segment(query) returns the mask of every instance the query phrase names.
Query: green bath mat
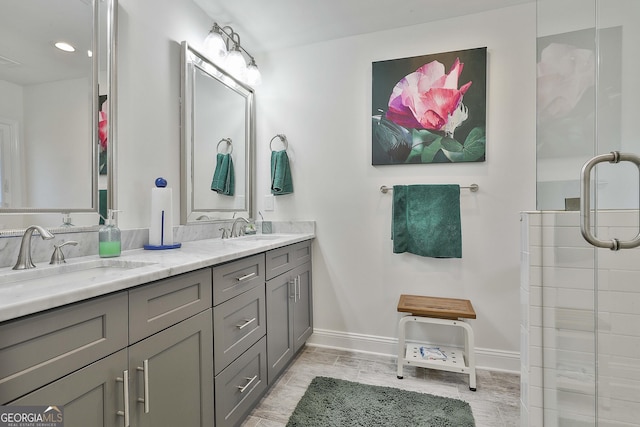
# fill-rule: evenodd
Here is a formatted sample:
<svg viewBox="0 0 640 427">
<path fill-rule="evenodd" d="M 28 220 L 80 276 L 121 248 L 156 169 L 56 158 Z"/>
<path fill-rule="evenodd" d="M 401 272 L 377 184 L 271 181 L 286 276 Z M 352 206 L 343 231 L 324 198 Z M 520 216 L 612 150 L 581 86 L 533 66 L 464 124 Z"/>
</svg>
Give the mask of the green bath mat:
<svg viewBox="0 0 640 427">
<path fill-rule="evenodd" d="M 409 427 L 474 427 L 475 424 L 469 403 L 460 400 L 386 387 L 369 385 L 325 377 L 315 377 L 288 421 L 287 427 Z"/>
</svg>

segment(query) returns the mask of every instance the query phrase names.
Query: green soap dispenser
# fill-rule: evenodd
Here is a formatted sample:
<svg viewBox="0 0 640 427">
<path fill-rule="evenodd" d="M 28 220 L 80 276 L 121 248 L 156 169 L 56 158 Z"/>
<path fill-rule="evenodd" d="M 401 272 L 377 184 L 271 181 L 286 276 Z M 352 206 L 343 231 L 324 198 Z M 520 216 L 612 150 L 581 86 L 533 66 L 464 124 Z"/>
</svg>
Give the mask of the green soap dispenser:
<svg viewBox="0 0 640 427">
<path fill-rule="evenodd" d="M 99 256 L 103 258 L 120 256 L 121 252 L 121 230 L 116 226 L 115 219 L 115 212 L 119 212 L 119 210 L 110 210 L 108 212 L 107 218 L 104 225 L 99 230 Z"/>
</svg>

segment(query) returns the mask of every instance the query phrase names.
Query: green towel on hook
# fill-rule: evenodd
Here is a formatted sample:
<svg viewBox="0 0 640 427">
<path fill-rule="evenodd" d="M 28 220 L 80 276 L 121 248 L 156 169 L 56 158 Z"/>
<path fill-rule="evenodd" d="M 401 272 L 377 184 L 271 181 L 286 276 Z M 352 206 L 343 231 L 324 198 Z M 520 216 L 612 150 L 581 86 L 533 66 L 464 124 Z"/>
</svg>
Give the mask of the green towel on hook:
<svg viewBox="0 0 640 427">
<path fill-rule="evenodd" d="M 398 253 L 407 252 L 427 257 L 448 258 L 462 258 L 462 246 L 460 212 L 460 187 L 456 185 L 414 185 L 404 186 L 398 185 L 393 187 L 392 226 L 393 252 Z"/>
<path fill-rule="evenodd" d="M 216 159 L 216 166 L 213 177 L 211 186 L 211 190 L 223 195 L 232 196 L 234 195 L 235 187 L 235 180 L 233 162 L 230 154 L 226 154 L 218 153 Z"/>
<path fill-rule="evenodd" d="M 271 151 L 271 193 L 275 195 L 281 195 L 293 193 L 293 185 L 288 156 L 285 150 L 280 151 Z"/>
</svg>

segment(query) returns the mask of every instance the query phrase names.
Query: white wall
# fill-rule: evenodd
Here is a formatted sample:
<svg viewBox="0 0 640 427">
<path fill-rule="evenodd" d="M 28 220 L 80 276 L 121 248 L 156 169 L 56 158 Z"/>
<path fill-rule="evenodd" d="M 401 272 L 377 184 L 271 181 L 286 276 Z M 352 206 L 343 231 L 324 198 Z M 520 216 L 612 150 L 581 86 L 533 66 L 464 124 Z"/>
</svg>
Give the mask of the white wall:
<svg viewBox="0 0 640 427">
<path fill-rule="evenodd" d="M 318 240 L 314 248 L 314 298 L 315 342 L 326 344 L 351 342 L 355 346 L 373 351 L 388 350 L 389 337 L 396 337 L 398 296 L 403 293 L 471 299 L 479 318 L 473 322 L 477 347 L 495 356 L 502 352 L 516 359 L 519 348 L 519 211 L 535 208 L 535 3 L 481 14 L 365 35 L 271 53 L 260 61 L 264 84 L 257 89 L 258 141 L 258 207 L 268 219 L 316 219 Z M 482 163 L 383 166 L 371 167 L 371 62 L 376 61 L 478 47 L 488 47 L 487 161 Z M 479 183 L 479 193 L 461 192 L 463 255 L 462 260 L 426 258 L 408 254 L 393 254 L 390 237 L 391 195 L 379 193 L 379 186 L 408 183 Z M 264 212 L 264 197 L 269 190 L 268 141 L 279 132 L 288 137 L 295 189 L 294 195 L 276 197 L 276 212 Z M 437 341 L 449 340 L 440 334 L 431 337 Z M 518 371 L 518 359 L 507 367 Z M 486 357 L 479 362 L 491 363 Z"/>
<path fill-rule="evenodd" d="M 196 48 L 200 48 L 212 24 L 212 20 L 208 17 L 190 0 L 119 0 L 118 55 L 118 144 L 117 205 L 123 212 L 118 215 L 121 228 L 149 227 L 150 193 L 156 178 L 161 176 L 167 179 L 169 187 L 173 188 L 174 210 L 173 219 L 179 219 L 180 161 L 180 44 L 184 39 Z"/>
<path fill-rule="evenodd" d="M 264 83 L 256 92 L 258 123 L 257 171 L 258 207 L 268 219 L 316 219 L 318 237 L 314 246 L 314 316 L 317 342 L 348 344 L 373 351 L 389 351 L 396 333 L 398 295 L 408 293 L 471 299 L 479 317 L 473 323 L 477 346 L 489 366 L 503 354 L 507 360 L 504 368 L 519 370 L 519 211 L 535 209 L 535 3 L 481 14 L 343 39 L 258 56 Z M 118 133 L 119 141 L 118 208 L 124 211 L 120 218 L 122 228 L 148 227 L 149 190 L 157 176 L 165 176 L 174 190 L 174 200 L 179 200 L 179 41 L 186 40 L 198 49 L 212 21 L 198 12 L 191 0 L 120 0 Z M 452 166 L 448 164 L 371 167 L 371 61 L 487 46 L 488 50 L 487 162 Z M 463 256 L 461 260 L 425 258 L 406 254 L 392 255 L 390 232 L 391 196 L 379 193 L 379 186 L 406 183 L 479 183 L 479 193 L 462 192 Z M 264 212 L 264 197 L 269 191 L 269 140 L 279 132 L 287 135 L 296 193 L 276 198 L 275 212 Z M 449 339 L 441 334 L 434 339 L 442 342 Z M 178 206 L 174 206 L 174 218 L 178 218 Z"/>
<path fill-rule="evenodd" d="M 23 90 L 24 96 L 24 120 L 25 124 L 23 141 L 25 178 L 25 205 L 31 207 L 62 207 L 83 208 L 91 205 L 92 183 L 90 179 L 92 167 L 91 126 L 91 97 L 87 95 L 91 85 L 87 78 L 79 78 L 26 86 Z M 69 121 L 67 117 L 75 117 L 74 121 Z"/>
</svg>

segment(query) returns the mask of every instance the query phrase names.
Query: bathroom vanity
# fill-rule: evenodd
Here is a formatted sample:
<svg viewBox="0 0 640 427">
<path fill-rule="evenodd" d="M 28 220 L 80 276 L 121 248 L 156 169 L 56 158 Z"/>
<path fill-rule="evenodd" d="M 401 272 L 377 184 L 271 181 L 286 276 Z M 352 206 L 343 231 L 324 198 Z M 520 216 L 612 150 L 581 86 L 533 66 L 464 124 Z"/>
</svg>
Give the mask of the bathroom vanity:
<svg viewBox="0 0 640 427">
<path fill-rule="evenodd" d="M 3 272 L 0 281 L 0 405 L 59 405 L 64 407 L 65 426 L 235 426 L 240 424 L 312 333 L 311 242 L 314 234 L 260 235 L 227 240 L 215 239 L 183 243 L 182 249 L 169 251 L 129 251 L 112 263 L 101 266 L 97 257 L 68 260 L 68 264 L 60 267 L 38 266 L 41 272 Z"/>
</svg>

